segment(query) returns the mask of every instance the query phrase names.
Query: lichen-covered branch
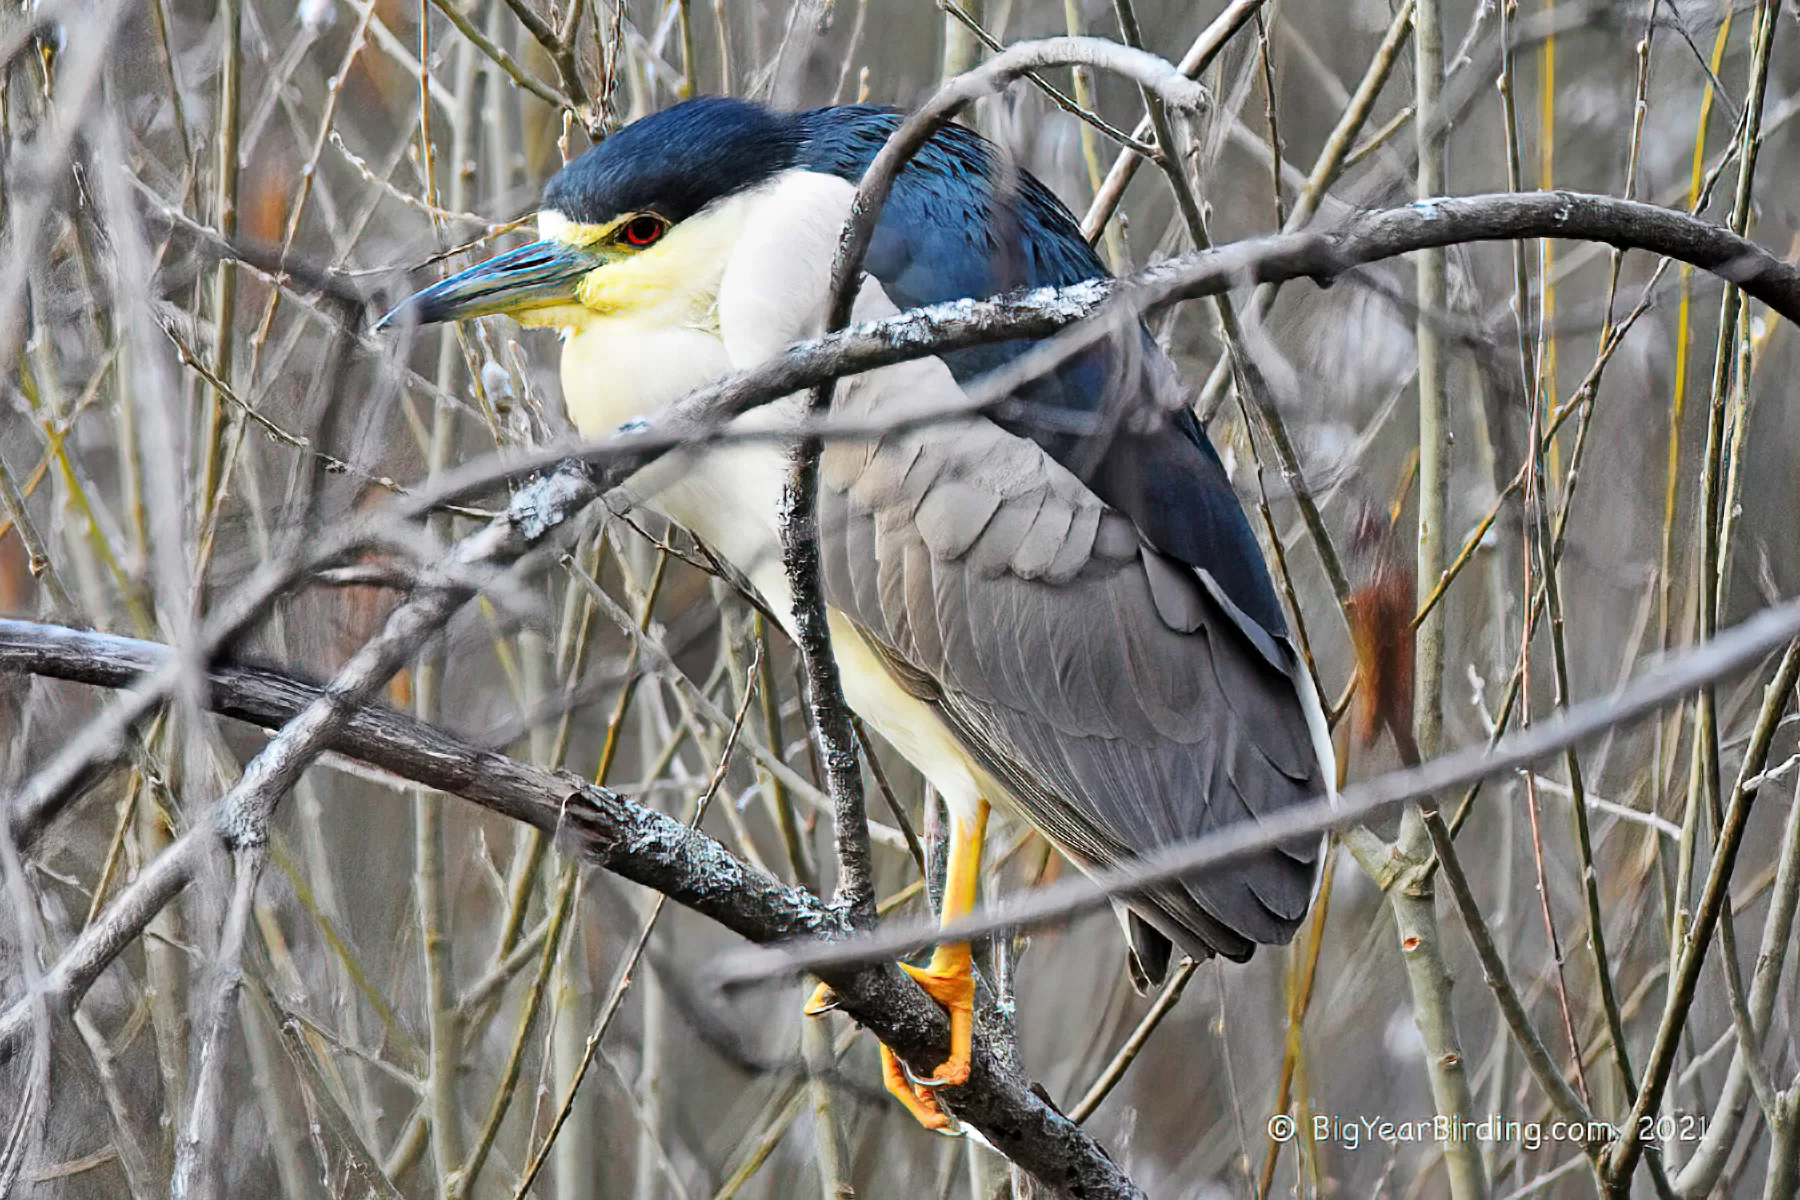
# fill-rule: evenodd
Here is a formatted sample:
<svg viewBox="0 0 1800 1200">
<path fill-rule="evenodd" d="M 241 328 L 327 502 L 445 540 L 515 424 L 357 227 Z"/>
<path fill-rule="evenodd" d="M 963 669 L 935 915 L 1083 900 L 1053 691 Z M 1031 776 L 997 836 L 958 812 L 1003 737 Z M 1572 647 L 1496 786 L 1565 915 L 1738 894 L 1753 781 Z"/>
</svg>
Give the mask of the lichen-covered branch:
<svg viewBox="0 0 1800 1200">
<path fill-rule="evenodd" d="M 786 885 L 675 818 L 569 774 L 531 766 L 482 749 L 384 706 L 361 707 L 327 738 L 328 749 L 554 834 L 592 862 L 681 903 L 756 943 L 774 943 L 844 932 L 838 913 L 810 893 Z M 1091 1138 L 1032 1091 L 1030 1081 L 980 1044 L 971 1080 L 955 1094 L 958 1115 L 1059 1195 L 1134 1199 L 1142 1195 Z M 166 667 L 171 651 L 154 643 L 25 622 L 0 621 L 0 672 L 36 674 L 113 688 L 128 687 Z M 839 994 L 841 1007 L 902 1054 L 923 1061 L 947 1052 L 948 1020 L 895 970 L 851 968 L 821 973 Z M 204 827 L 148 869 L 115 905 L 131 935 L 88 947 L 86 934 L 49 975 L 50 999 L 65 1007 L 76 1003 L 99 972 L 189 880 L 199 855 L 216 842 Z M 210 704 L 221 714 L 279 730 L 323 696 L 321 689 L 268 669 L 233 666 L 214 668 L 209 677 Z M 0 1059 L 13 1052 L 29 1030 L 29 1001 L 0 1013 Z"/>
<path fill-rule="evenodd" d="M 1129 865 L 1082 879 L 1070 879 L 990 903 L 982 913 L 940 927 L 930 922 L 893 923 L 873 937 L 750 951 L 719 965 L 720 975 L 730 984 L 807 971 L 818 973 L 852 963 L 880 961 L 944 939 L 968 940 L 1051 922 L 1104 904 L 1109 896 L 1129 894 L 1160 883 L 1187 877 L 1283 842 L 1367 822 L 1417 798 L 1505 775 L 1656 712 L 1707 684 L 1738 673 L 1800 635 L 1800 600 L 1787 600 L 1727 630 L 1704 646 L 1673 657 L 1617 692 L 1583 702 L 1489 747 L 1473 746 L 1347 786 L 1336 799 L 1324 796 L 1248 823 L 1240 823 L 1193 841 L 1170 845 Z"/>
</svg>

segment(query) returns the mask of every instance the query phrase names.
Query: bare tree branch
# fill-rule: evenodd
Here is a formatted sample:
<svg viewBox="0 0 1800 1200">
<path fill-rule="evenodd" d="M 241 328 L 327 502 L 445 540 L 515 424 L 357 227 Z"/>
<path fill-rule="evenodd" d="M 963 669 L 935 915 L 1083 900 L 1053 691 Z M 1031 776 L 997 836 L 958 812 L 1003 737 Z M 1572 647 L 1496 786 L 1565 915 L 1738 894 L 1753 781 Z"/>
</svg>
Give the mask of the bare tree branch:
<svg viewBox="0 0 1800 1200">
<path fill-rule="evenodd" d="M 573 466 L 522 492 L 506 514 L 462 544 L 447 564 L 437 568 L 331 687 L 308 697 L 300 718 L 253 762 L 222 811 L 224 833 L 239 845 L 257 845 L 275 804 L 311 759 L 354 725 L 356 709 L 495 571 L 519 560 L 589 502 L 670 448 L 717 439 L 726 420 L 762 402 L 840 375 L 968 345 L 1050 333 L 1103 310 L 1134 312 L 1242 284 L 1308 276 L 1325 282 L 1364 264 L 1424 247 L 1523 237 L 1586 238 L 1673 257 L 1720 275 L 1793 320 L 1800 311 L 1800 271 L 1718 226 L 1647 205 L 1568 193 L 1435 200 L 1361 216 L 1330 232 L 1269 237 L 1174 261 L 1122 282 L 1105 281 L 912 313 L 791 349 L 764 366 L 704 388 L 632 429 L 580 454 L 593 469 Z M 213 849 L 212 830 L 197 827 L 141 873 L 46 976 L 43 994 L 63 1003 L 78 995 L 160 907 L 186 884 Z M 116 753 L 126 731 L 171 693 L 181 673 L 165 662 L 133 692 L 131 702 L 111 708 L 21 787 L 7 817 L 20 847 L 28 846 L 62 807 L 88 769 Z M 960 1093 L 953 1099 L 977 1128 L 1007 1129 L 1028 1140 L 1016 1157 L 1025 1166 L 1052 1170 L 1064 1157 L 1113 1187 L 1128 1187 L 1090 1143 L 1060 1127 L 1038 1100 L 984 1081 L 1011 1078 L 990 1054 L 976 1069 L 973 1100 Z M 883 1038 L 904 1055 L 941 1053 L 942 1022 L 892 971 L 846 972 L 863 950 L 821 966 L 851 1012 L 896 1014 Z M 333 561 L 381 527 L 374 523 L 334 535 L 299 559 L 273 562 L 233 599 L 188 652 L 205 662 L 314 564 Z M 481 463 L 446 475 L 438 485 L 394 504 L 384 518 L 415 517 L 445 502 L 554 459 L 548 453 L 534 460 Z M 1472 778 L 1496 768 L 1446 759 L 1423 769 L 1425 778 Z M 870 436 L 879 430 L 848 428 L 825 418 L 806 430 L 824 436 Z M 1311 829 L 1338 822 L 1333 815 L 1304 809 L 1290 815 Z M 699 908 L 706 896 L 684 897 L 682 879 L 673 879 L 668 895 Z M 1379 808 L 1383 792 L 1362 792 L 1365 803 Z M 1716 666 L 1725 640 L 1703 653 Z M 1539 727 L 1554 734 L 1576 727 L 1566 723 Z M 1595 729 L 1627 717 L 1609 712 Z M 914 414 L 907 419 L 944 419 L 946 414 Z"/>
<path fill-rule="evenodd" d="M 714 840 L 671 817 L 567 773 L 547 771 L 474 746 L 383 706 L 369 705 L 352 714 L 328 739 L 331 748 L 436 790 L 459 796 L 565 839 L 589 860 L 683 904 L 753 941 L 767 943 L 844 933 L 840 916 L 811 893 L 787 885 L 732 855 Z M 1091 1138 L 1034 1093 L 1028 1080 L 980 1044 L 969 1084 L 957 1091 L 956 1110 L 1004 1153 L 1062 1195 L 1108 1198 L 1142 1195 Z M 200 856 L 217 842 L 203 825 L 139 876 L 95 927 L 47 975 L 43 997 L 63 1010 L 74 1004 L 108 963 L 189 880 Z M 109 687 L 125 687 L 167 668 L 171 651 L 157 644 L 25 622 L 0 621 L 0 670 L 45 675 Z M 896 970 L 829 971 L 823 976 L 839 995 L 842 1008 L 903 1054 L 921 1061 L 943 1056 L 949 1043 L 947 1019 Z M 211 672 L 209 694 L 216 711 L 269 728 L 283 728 L 327 693 L 270 670 L 226 666 Z M 0 1059 L 15 1052 L 31 1026 L 29 997 L 0 1014 Z"/>
<path fill-rule="evenodd" d="M 336 749 L 571 839 L 596 863 L 671 897 L 754 941 L 769 942 L 841 932 L 840 919 L 808 892 L 787 887 L 672 818 L 573 777 L 520 764 L 380 707 L 355 711 L 328 741 Z M 1467 750 L 1345 790 L 1338 805 L 1325 800 L 1169 850 L 1099 881 L 1067 883 L 993 906 L 988 914 L 951 926 L 943 936 L 970 937 L 1041 923 L 1157 881 L 1178 877 L 1298 835 L 1358 822 L 1409 799 L 1511 771 L 1653 710 L 1742 668 L 1800 633 L 1800 601 L 1788 601 L 1720 635 L 1714 642 L 1676 658 L 1615 696 L 1587 702 L 1487 750 Z M 728 982 L 810 969 L 834 985 L 850 1011 L 903 1053 L 940 1054 L 948 1036 L 945 1020 L 892 970 L 857 971 L 861 963 L 883 961 L 939 936 L 933 924 L 913 924 L 860 940 L 814 943 L 808 949 L 759 951 L 721 965 Z M 983 1048 L 971 1083 L 955 1097 L 959 1112 L 979 1128 L 998 1120 L 1008 1155 L 1040 1176 L 1073 1157 L 1112 1179 L 1105 1157 Z M 170 651 L 155 644 L 23 622 L 0 621 L 0 668 L 120 688 L 164 667 Z M 188 876 L 211 836 L 199 828 L 145 872 L 107 912 L 134 927 L 126 937 L 110 931 L 93 944 L 86 934 L 48 975 L 41 995 L 64 1007 L 75 1002 L 104 965 L 185 882 L 168 864 L 185 863 Z M 320 691 L 267 670 L 236 667 L 214 670 L 208 683 L 217 710 L 270 727 L 281 727 L 322 699 Z M 0 1048 L 10 1054 L 30 1027 L 31 998 L 0 1014 Z M 1734 798 L 1727 831 L 1741 833 L 1746 802 Z M 1706 898 L 1715 902 L 1725 891 L 1716 865 Z M 1134 1195 L 1130 1190 L 1085 1192 L 1089 1195 Z M 1695 929 L 1707 928 L 1705 906 Z"/>
<path fill-rule="evenodd" d="M 890 926 L 874 937 L 777 949 L 746 951 L 718 964 L 723 983 L 736 985 L 808 971 L 818 973 L 858 962 L 879 961 L 910 952 L 939 938 L 970 939 L 1038 925 L 1103 904 L 1109 896 L 1127 894 L 1157 883 L 1183 878 L 1284 841 L 1364 822 L 1406 801 L 1510 772 L 1658 710 L 1709 683 L 1736 673 L 1800 634 L 1800 600 L 1788 600 L 1724 632 L 1705 646 L 1680 654 L 1612 696 L 1593 699 L 1562 711 L 1558 716 L 1503 739 L 1492 748 L 1471 747 L 1347 787 L 1335 801 L 1326 796 L 1191 842 L 1170 846 L 1132 865 L 1086 879 L 1073 879 L 990 904 L 984 913 L 939 928 L 923 921 Z"/>
</svg>

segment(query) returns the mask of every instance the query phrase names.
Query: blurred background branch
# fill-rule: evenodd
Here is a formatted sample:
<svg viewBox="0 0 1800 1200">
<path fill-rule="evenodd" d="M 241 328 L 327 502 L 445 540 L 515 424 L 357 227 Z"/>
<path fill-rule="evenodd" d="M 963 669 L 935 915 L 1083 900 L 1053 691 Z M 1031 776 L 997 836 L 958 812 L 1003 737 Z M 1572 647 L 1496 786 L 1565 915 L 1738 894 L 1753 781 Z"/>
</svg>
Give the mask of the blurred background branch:
<svg viewBox="0 0 1800 1200">
<path fill-rule="evenodd" d="M 0 879 L 1 1191 L 21 1195 L 661 1196 L 1392 1195 L 1796 1195 L 1800 1094 L 1786 963 L 1800 878 L 1800 823 L 1768 799 L 1796 757 L 1793 638 L 1755 615 L 1800 591 L 1792 422 L 1785 398 L 1800 302 L 1791 124 L 1800 107 L 1793 23 L 1776 0 L 1348 0 L 1341 2 L 1114 0 L 35 0 L 0 23 L 0 618 Z M 1405 817 L 1348 829 L 1295 947 L 1136 998 L 1114 970 L 1110 916 L 1053 904 L 1063 864 L 1035 835 L 996 835 L 985 885 L 1033 924 L 988 942 L 983 1053 L 954 1107 L 987 1141 L 934 1141 L 869 1092 L 874 1044 L 841 1015 L 802 1032 L 794 988 L 716 993 L 710 967 L 734 944 L 844 932 L 822 896 L 841 883 L 830 776 L 861 773 L 878 797 L 858 890 L 895 930 L 927 927 L 939 804 L 903 758 L 862 730 L 814 752 L 799 656 L 700 545 L 624 507 L 613 486 L 650 457 L 716 435 L 723 417 L 861 368 L 1013 336 L 1049 339 L 946 412 L 896 413 L 886 427 L 974 412 L 1138 317 L 1172 354 L 1258 532 L 1338 734 L 1352 804 L 1399 764 L 1466 764 Z M 439 275 L 510 244 L 555 168 L 636 117 L 711 90 L 797 107 L 865 98 L 916 112 L 949 81 L 961 116 L 1057 193 L 1125 282 L 946 308 L 829 336 L 714 386 L 558 471 L 571 446 L 548 340 L 497 318 L 370 336 L 368 319 L 412 288 L 393 262 Z M 837 967 L 848 1014 L 921 1062 L 942 1056 L 943 1018 L 891 970 Z M 1657 720 L 1593 725 L 1578 754 L 1556 740 L 1569 718 L 1634 709 L 1649 681 L 1733 655 L 1734 670 L 1678 677 Z M 1476 1122 L 1463 1138 L 1349 1142 L 1341 1122 L 1438 1116 Z M 1167 94 L 1208 98 L 1187 116 L 1108 70 L 1141 49 Z M 1630 1138 L 1527 1139 L 1529 1123 L 1594 1116 Z"/>
</svg>

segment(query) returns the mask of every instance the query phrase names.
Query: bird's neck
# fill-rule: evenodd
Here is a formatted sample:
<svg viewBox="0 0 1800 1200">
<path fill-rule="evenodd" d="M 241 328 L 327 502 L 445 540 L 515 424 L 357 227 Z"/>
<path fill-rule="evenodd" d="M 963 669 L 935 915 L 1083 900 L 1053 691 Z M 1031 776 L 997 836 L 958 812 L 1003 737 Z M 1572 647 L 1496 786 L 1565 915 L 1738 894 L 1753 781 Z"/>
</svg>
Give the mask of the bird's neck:
<svg viewBox="0 0 1800 1200">
<path fill-rule="evenodd" d="M 561 370 L 565 404 L 572 424 L 586 437 L 604 436 L 623 424 L 646 415 L 729 371 L 732 367 L 722 342 L 712 331 L 691 326 L 654 326 L 622 319 L 600 319 L 565 331 Z"/>
<path fill-rule="evenodd" d="M 672 228 L 659 252 L 608 267 L 583 283 L 581 310 L 558 320 L 564 339 L 561 374 L 570 419 L 587 436 L 604 435 L 622 423 L 640 417 L 733 370 L 752 366 L 797 340 L 818 334 L 836 241 L 855 189 L 836 177 L 794 169 L 755 190 L 728 198 Z"/>
</svg>

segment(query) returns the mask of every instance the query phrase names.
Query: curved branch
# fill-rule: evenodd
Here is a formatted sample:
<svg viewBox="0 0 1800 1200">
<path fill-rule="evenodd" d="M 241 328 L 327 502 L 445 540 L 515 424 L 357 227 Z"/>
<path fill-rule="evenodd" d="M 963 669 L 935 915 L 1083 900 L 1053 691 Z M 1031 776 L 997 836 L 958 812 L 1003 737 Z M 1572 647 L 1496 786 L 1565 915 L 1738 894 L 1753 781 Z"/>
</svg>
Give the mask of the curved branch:
<svg viewBox="0 0 1800 1200">
<path fill-rule="evenodd" d="M 381 705 L 357 710 L 329 741 L 330 749 L 429 788 L 450 793 L 566 840 L 589 860 L 707 916 L 754 943 L 832 936 L 842 930 L 839 916 L 811 893 L 782 883 L 681 821 L 579 777 L 523 764 Z M 1009 1158 L 1062 1194 L 1117 1200 L 1142 1196 L 1095 1141 L 1033 1092 L 1031 1082 L 980 1044 L 971 1080 L 956 1093 L 957 1111 Z M 130 688 L 166 669 L 173 656 L 169 648 L 155 643 L 20 621 L 0 620 L 0 669 L 110 688 Z M 151 865 L 106 913 L 123 904 L 126 918 L 98 946 L 85 934 L 47 977 L 47 998 L 65 1007 L 77 1002 L 114 954 L 187 884 L 199 859 L 217 844 L 212 829 L 203 824 Z M 945 1055 L 949 1039 L 945 1016 L 894 969 L 826 973 L 844 1009 L 902 1054 L 924 1061 Z M 319 699 L 321 688 L 265 668 L 227 665 L 209 673 L 208 703 L 221 714 L 269 729 L 281 728 Z M 30 1029 L 29 1002 L 20 1001 L 0 1015 L 0 1062 L 14 1052 Z"/>
<path fill-rule="evenodd" d="M 922 107 L 910 115 L 889 138 L 865 172 L 842 233 L 834 264 L 826 329 L 840 328 L 849 320 L 863 261 L 882 209 L 901 170 L 934 134 L 974 100 L 1001 90 L 1036 68 L 1084 65 L 1120 74 L 1175 109 L 1195 110 L 1207 103 L 1207 91 L 1162 57 L 1100 38 L 1058 37 L 1017 44 L 978 67 L 949 81 Z"/>
<path fill-rule="evenodd" d="M 707 385 L 615 437 L 581 452 L 583 459 L 604 466 L 603 485 L 611 486 L 669 447 L 718 437 L 723 423 L 760 404 L 831 379 L 967 347 L 1023 338 L 1042 338 L 1102 313 L 1110 304 L 1126 303 L 1148 312 L 1171 303 L 1211 296 L 1235 286 L 1309 278 L 1323 285 L 1364 266 L 1422 249 L 1478 242 L 1547 238 L 1598 242 L 1682 261 L 1735 284 L 1791 322 L 1800 324 L 1800 269 L 1721 226 L 1655 205 L 1575 192 L 1493 194 L 1434 199 L 1366 214 L 1328 231 L 1309 231 L 1252 239 L 1164 262 L 1125 279 L 1097 279 L 1061 288 L 1041 288 L 980 301 L 955 301 L 914 310 L 795 345 L 761 364 Z M 502 473 L 492 463 L 477 463 L 447 478 L 435 504 L 488 485 Z M 550 466 L 568 451 L 543 451 L 535 462 L 505 464 L 505 473 Z M 825 420 L 804 430 L 829 437 L 839 432 Z M 868 436 L 865 425 L 841 430 L 841 436 Z"/>
<path fill-rule="evenodd" d="M 525 490 L 502 522 L 521 546 L 534 543 L 603 492 L 676 446 L 717 440 L 729 420 L 771 400 L 831 379 L 971 346 L 1022 338 L 1043 338 L 1125 301 L 1146 311 L 1181 300 L 1214 295 L 1236 285 L 1310 278 L 1323 284 L 1359 267 L 1420 249 L 1461 243 L 1545 237 L 1592 241 L 1673 258 L 1724 278 L 1790 321 L 1800 325 L 1800 269 L 1716 224 L 1654 205 L 1580 193 L 1556 192 L 1446 198 L 1370 213 L 1329 231 L 1274 235 L 1170 260 L 1132 277 L 932 306 L 795 345 L 756 367 L 709 384 L 620 433 L 577 452 L 593 471 L 563 473 L 548 490 Z M 89 765 L 117 753 L 123 730 L 150 713 L 175 680 L 165 671 L 132 692 L 131 700 L 85 734 L 82 753 L 58 755 L 18 790 L 8 815 L 14 838 L 25 850 L 62 808 Z M 439 483 L 395 502 L 385 516 L 409 520 L 525 473 L 551 469 L 573 449 L 567 444 L 503 463 L 493 455 L 441 475 Z M 257 596 L 241 596 L 206 638 L 208 646 L 222 645 L 303 567 L 287 563 L 252 580 Z M 340 535 L 311 559 L 315 564 L 372 537 L 373 524 Z M 828 419 L 816 429 L 824 437 L 836 432 Z M 868 436 L 861 427 L 844 435 Z"/>
<path fill-rule="evenodd" d="M 670 449 L 728 438 L 726 422 L 773 399 L 834 379 L 963 348 L 1025 338 L 1043 338 L 1102 313 L 1110 304 L 1125 303 L 1149 312 L 1172 303 L 1215 295 L 1233 287 L 1306 278 L 1326 286 L 1355 269 L 1422 249 L 1468 243 L 1544 238 L 1597 242 L 1682 261 L 1735 284 L 1790 322 L 1800 325 L 1800 269 L 1719 225 L 1652 204 L 1560 190 L 1547 193 L 1499 193 L 1435 199 L 1365 214 L 1332 229 L 1266 236 L 1166 261 L 1124 279 L 1097 279 L 1061 288 L 1040 288 L 979 301 L 959 300 L 913 310 L 794 345 L 754 367 L 708 384 L 601 442 L 573 452 L 598 469 L 598 484 L 608 489 Z M 488 457 L 442 475 L 437 487 L 411 497 L 400 511 L 412 514 L 480 493 L 502 479 L 552 467 L 572 454 L 565 444 L 502 463 Z M 869 436 L 866 424 L 837 426 L 827 419 L 799 430 L 824 436 Z"/>
</svg>

